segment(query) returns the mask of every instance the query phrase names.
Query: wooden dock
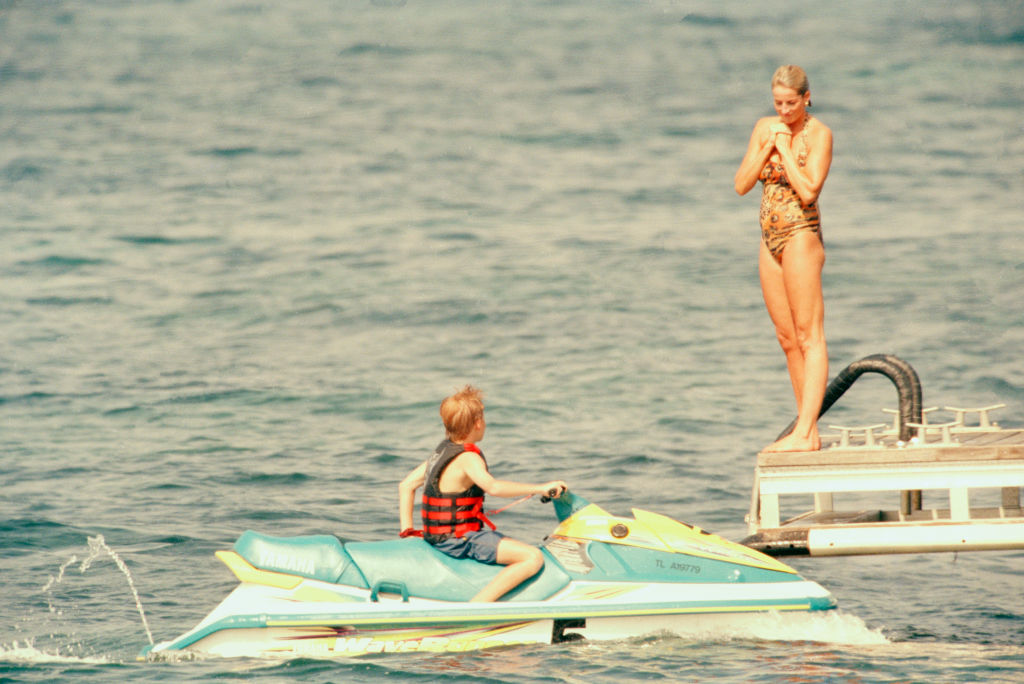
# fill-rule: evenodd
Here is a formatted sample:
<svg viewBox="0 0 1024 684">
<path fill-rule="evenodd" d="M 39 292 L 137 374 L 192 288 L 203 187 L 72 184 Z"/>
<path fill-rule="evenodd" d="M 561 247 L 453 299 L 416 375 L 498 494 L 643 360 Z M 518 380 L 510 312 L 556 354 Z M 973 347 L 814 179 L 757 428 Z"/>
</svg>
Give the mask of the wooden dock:
<svg viewBox="0 0 1024 684">
<path fill-rule="evenodd" d="M 1003 429 L 989 419 L 989 413 L 1002 405 L 975 409 L 946 408 L 955 415 L 949 423 L 911 423 L 916 436 L 901 442 L 898 422 L 890 428 L 883 424 L 856 427 L 828 426 L 837 432 L 822 436 L 823 446 L 819 452 L 759 453 L 748 523 L 750 536 L 741 543 L 773 555 L 841 555 L 1013 549 L 1024 549 L 1024 516 L 1019 489 L 1024 485 L 1024 429 Z M 813 508 L 783 520 L 783 505 L 802 498 L 804 507 L 813 499 Z M 853 492 L 857 501 L 872 499 L 872 504 L 839 511 L 837 503 Z M 987 506 L 972 505 L 972 498 L 987 500 Z M 924 409 L 925 421 L 934 409 Z"/>
</svg>

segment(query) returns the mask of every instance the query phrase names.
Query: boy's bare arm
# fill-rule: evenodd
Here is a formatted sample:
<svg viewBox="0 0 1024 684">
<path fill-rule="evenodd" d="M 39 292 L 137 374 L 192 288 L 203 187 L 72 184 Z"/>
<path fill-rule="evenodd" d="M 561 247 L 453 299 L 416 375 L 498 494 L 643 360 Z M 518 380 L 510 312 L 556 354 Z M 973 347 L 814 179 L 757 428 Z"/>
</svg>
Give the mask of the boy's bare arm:
<svg viewBox="0 0 1024 684">
<path fill-rule="evenodd" d="M 426 465 L 426 460 L 407 475 L 399 485 L 400 511 L 400 532 L 413 527 L 413 519 L 414 497 L 416 489 L 423 485 L 425 477 Z"/>
<path fill-rule="evenodd" d="M 467 477 L 489 495 L 506 498 L 511 498 L 535 494 L 546 495 L 552 490 L 556 490 L 556 497 L 567 489 L 567 485 L 561 480 L 550 481 L 543 484 L 522 483 L 513 481 L 495 479 L 489 472 L 483 460 L 479 455 L 472 452 L 464 452 L 451 465 L 460 467 Z"/>
</svg>

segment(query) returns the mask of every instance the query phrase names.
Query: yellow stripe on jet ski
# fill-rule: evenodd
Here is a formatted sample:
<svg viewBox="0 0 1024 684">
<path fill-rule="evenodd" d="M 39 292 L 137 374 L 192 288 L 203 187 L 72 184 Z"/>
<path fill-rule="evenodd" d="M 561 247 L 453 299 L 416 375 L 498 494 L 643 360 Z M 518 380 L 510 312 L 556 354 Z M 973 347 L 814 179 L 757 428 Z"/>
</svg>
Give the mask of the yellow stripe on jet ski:
<svg viewBox="0 0 1024 684">
<path fill-rule="evenodd" d="M 794 569 L 772 557 L 758 551 L 713 534 L 703 532 L 700 528 L 689 526 L 666 516 L 638 509 L 632 509 L 635 519 L 664 541 L 666 545 L 674 551 L 707 558 L 724 560 L 760 568 L 796 574 Z"/>
<path fill-rule="evenodd" d="M 221 561 L 225 563 L 240 581 L 286 589 L 293 589 L 303 581 L 302 577 L 269 571 L 255 568 L 236 552 L 225 550 L 219 550 L 214 553 Z"/>
<path fill-rule="evenodd" d="M 345 603 L 362 602 L 362 600 L 348 594 L 337 592 L 314 586 L 298 586 L 305 581 L 302 577 L 255 568 L 235 551 L 215 551 L 216 556 L 227 565 L 240 581 L 289 590 L 295 590 L 291 596 L 291 600 L 323 603 Z"/>
<path fill-rule="evenodd" d="M 385 617 L 373 617 L 337 616 L 336 621 L 329 616 L 302 618 L 279 618 L 267 617 L 266 627 L 287 627 L 320 626 L 334 622 L 348 626 L 385 625 L 392 627 L 407 624 L 450 624 L 457 623 L 498 626 L 502 623 L 558 619 L 637 617 L 656 615 L 709 613 L 745 613 L 779 611 L 808 611 L 811 607 L 809 603 L 796 604 L 762 605 L 750 606 L 740 605 L 722 606 L 666 607 L 662 608 L 652 607 L 625 609 L 591 609 L 565 610 L 558 615 L 544 614 L 513 613 L 507 614 L 496 613 L 477 616 L 459 615 L 430 615 L 400 616 L 390 613 Z"/>
<path fill-rule="evenodd" d="M 616 518 L 594 504 L 589 504 L 561 522 L 551 535 L 586 540 L 593 540 L 616 544 L 621 544 L 669 552 L 674 551 L 665 542 L 639 525 L 634 520 L 623 518 Z M 623 524 L 626 535 L 622 537 L 614 536 L 612 529 Z"/>
<path fill-rule="evenodd" d="M 634 519 L 614 517 L 594 504 L 590 504 L 561 522 L 552 535 L 582 540 L 591 540 L 713 559 L 793 574 L 797 574 L 794 569 L 772 557 L 715 535 L 702 532 L 699 528 L 691 527 L 669 517 L 633 508 Z"/>
<path fill-rule="evenodd" d="M 617 598 L 642 588 L 649 586 L 645 584 L 617 584 L 613 586 L 578 586 L 566 597 L 565 601 L 588 600 L 605 600 Z"/>
</svg>

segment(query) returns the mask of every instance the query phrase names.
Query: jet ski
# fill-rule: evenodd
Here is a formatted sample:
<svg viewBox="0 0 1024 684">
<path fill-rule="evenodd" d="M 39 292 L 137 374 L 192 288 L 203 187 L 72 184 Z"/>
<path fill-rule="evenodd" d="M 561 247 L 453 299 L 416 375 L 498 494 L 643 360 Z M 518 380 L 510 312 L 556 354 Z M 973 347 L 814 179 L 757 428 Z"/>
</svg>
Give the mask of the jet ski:
<svg viewBox="0 0 1024 684">
<path fill-rule="evenodd" d="M 827 611 L 837 606 L 831 594 L 777 559 L 671 518 L 634 508 L 632 518 L 614 516 L 568 490 L 553 502 L 559 524 L 540 547 L 546 562 L 540 572 L 494 603 L 477 603 L 468 601 L 502 568 L 467 559 L 452 559 L 416 537 L 370 542 L 346 541 L 329 534 L 280 538 L 246 530 L 231 549 L 215 552 L 241 583 L 195 627 L 176 638 L 148 648 L 142 655 L 150 659 L 179 652 L 227 657 L 355 656 L 365 654 L 415 652 L 460 652 L 507 645 L 619 639 L 688 628 L 695 621 L 713 616 L 793 611 Z"/>
</svg>

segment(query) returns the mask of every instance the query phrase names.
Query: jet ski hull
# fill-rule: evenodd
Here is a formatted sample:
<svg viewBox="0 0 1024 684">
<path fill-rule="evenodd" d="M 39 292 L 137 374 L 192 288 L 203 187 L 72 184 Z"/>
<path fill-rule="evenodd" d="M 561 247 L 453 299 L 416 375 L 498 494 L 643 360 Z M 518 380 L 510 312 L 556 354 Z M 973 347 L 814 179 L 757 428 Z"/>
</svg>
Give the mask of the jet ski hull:
<svg viewBox="0 0 1024 684">
<path fill-rule="evenodd" d="M 617 518 L 575 496 L 572 506 L 556 507 L 562 520 L 543 547 L 545 569 L 498 602 L 476 603 L 468 601 L 500 568 L 444 556 L 419 539 L 343 543 L 326 535 L 283 539 L 246 532 L 232 550 L 216 552 L 242 583 L 191 631 L 149 649 L 147 656 L 182 651 L 228 657 L 349 656 L 376 653 L 457 652 L 517 644 L 546 644 L 580 639 L 603 640 L 628 638 L 659 632 L 694 633 L 727 619 L 777 612 L 806 612 L 832 609 L 836 604 L 829 592 L 776 559 L 662 516 L 634 509 L 634 518 Z"/>
</svg>

